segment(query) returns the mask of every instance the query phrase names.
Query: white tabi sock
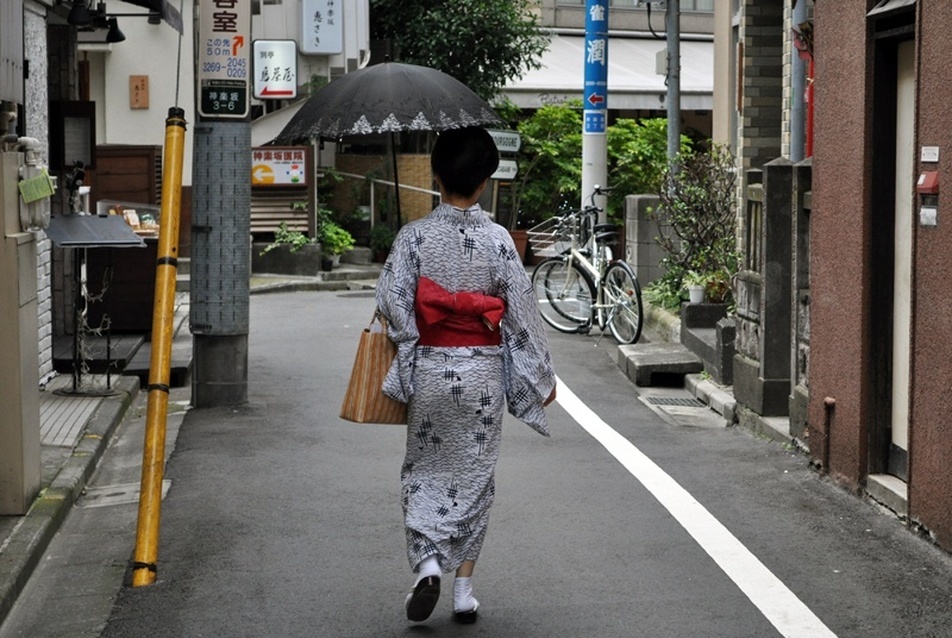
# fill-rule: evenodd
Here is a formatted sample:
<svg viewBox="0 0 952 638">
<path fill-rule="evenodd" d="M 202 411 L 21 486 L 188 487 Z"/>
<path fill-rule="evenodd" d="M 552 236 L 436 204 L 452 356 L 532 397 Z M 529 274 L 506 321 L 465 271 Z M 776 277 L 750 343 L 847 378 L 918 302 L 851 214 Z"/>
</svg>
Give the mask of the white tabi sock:
<svg viewBox="0 0 952 638">
<path fill-rule="evenodd" d="M 472 596 L 472 588 L 471 577 L 456 577 L 454 583 L 454 611 L 459 612 L 468 612 L 478 607 L 478 601 Z"/>
<path fill-rule="evenodd" d="M 417 576 L 413 587 L 425 578 L 433 576 L 440 577 L 442 573 L 439 562 L 438 556 L 432 555 L 424 559 L 419 565 Z"/>
</svg>

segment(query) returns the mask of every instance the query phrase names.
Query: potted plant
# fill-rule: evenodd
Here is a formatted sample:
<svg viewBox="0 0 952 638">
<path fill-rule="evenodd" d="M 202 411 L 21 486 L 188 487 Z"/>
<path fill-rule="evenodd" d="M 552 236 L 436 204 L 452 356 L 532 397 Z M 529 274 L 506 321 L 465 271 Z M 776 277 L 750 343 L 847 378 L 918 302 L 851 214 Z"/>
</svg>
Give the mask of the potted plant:
<svg viewBox="0 0 952 638">
<path fill-rule="evenodd" d="M 321 226 L 320 240 L 326 256 L 330 258 L 331 264 L 331 268 L 338 266 L 340 261 L 340 255 L 348 250 L 352 249 L 355 244 L 355 240 L 351 233 L 335 222 L 330 220 L 325 220 Z"/>
<path fill-rule="evenodd" d="M 708 274 L 692 270 L 685 272 L 682 283 L 683 287 L 689 294 L 689 303 L 694 304 L 704 303 L 705 295 L 708 279 Z"/>
<path fill-rule="evenodd" d="M 683 288 L 688 291 L 691 304 L 701 303 L 705 301 L 716 304 L 726 303 L 731 293 L 731 273 L 723 266 L 713 271 L 702 271 L 690 270 L 685 273 L 683 280 Z"/>
<path fill-rule="evenodd" d="M 732 278 L 731 274 L 725 266 L 707 274 L 705 285 L 705 291 L 709 302 L 714 303 L 726 303 L 731 295 L 732 290 L 731 283 Z"/>
<path fill-rule="evenodd" d="M 289 229 L 287 222 L 281 222 L 279 226 L 275 231 L 273 241 L 267 244 L 255 243 L 251 254 L 252 262 L 252 272 L 311 276 L 316 275 L 319 270 L 321 261 L 321 246 L 302 232 Z"/>
<path fill-rule="evenodd" d="M 369 240 L 369 245 L 375 262 L 384 262 L 387 257 L 395 239 L 395 233 L 386 223 L 380 223 L 371 228 Z"/>
</svg>

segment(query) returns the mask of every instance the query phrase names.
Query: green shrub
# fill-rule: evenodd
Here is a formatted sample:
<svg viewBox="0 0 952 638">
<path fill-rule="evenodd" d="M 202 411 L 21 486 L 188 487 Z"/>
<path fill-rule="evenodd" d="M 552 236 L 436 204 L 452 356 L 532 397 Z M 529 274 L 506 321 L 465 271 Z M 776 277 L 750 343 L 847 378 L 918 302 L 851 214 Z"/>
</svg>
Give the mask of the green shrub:
<svg viewBox="0 0 952 638">
<path fill-rule="evenodd" d="M 289 252 L 293 253 L 297 251 L 312 241 L 302 232 L 288 229 L 287 222 L 281 222 L 275 233 L 274 241 L 266 246 L 259 254 L 263 255 L 283 245 L 289 246 Z"/>
<path fill-rule="evenodd" d="M 730 302 L 730 280 L 737 271 L 739 257 L 736 244 L 735 181 L 734 159 L 728 150 L 714 145 L 710 150 L 683 154 L 667 166 L 659 194 L 660 204 L 652 214 L 662 231 L 657 239 L 667 255 L 661 262 L 667 273 L 663 277 L 647 286 L 646 295 L 668 309 L 678 309 L 688 273 L 692 271 L 704 280 L 710 298 Z"/>
</svg>

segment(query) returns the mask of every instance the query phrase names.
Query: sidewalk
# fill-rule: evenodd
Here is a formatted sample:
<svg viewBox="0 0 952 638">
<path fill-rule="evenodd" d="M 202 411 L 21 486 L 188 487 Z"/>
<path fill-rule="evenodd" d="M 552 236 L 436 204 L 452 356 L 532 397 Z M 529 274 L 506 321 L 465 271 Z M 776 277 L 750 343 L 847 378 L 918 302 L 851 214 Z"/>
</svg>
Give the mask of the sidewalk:
<svg viewBox="0 0 952 638">
<path fill-rule="evenodd" d="M 41 475 L 41 491 L 25 516 L 0 516 L 0 625 L 4 621 L 48 546 L 93 474 L 115 431 L 134 402 L 141 389 L 139 377 L 112 375 L 108 385 L 105 375 L 85 375 L 78 392 L 72 393 L 72 375 L 59 375 L 40 389 Z M 295 277 L 279 275 L 253 275 L 250 282 L 250 294 L 318 290 L 364 290 L 373 288 L 381 265 L 343 264 L 340 268 L 317 277 Z M 173 367 L 182 355 L 189 370 L 191 361 L 191 336 L 187 328 L 189 307 L 187 292 L 177 295 L 173 347 Z M 150 357 L 148 341 L 137 354 L 136 359 Z"/>
</svg>

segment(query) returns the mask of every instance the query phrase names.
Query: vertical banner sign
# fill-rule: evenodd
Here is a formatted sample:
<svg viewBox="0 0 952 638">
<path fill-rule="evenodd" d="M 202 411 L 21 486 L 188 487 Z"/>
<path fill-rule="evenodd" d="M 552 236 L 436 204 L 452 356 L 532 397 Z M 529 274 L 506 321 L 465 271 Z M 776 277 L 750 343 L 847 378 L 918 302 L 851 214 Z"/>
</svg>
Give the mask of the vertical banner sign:
<svg viewBox="0 0 952 638">
<path fill-rule="evenodd" d="M 584 59 L 584 92 L 583 115 L 581 207 L 587 205 L 596 185 L 607 186 L 607 142 L 608 52 L 608 0 L 586 0 L 586 25 Z M 605 196 L 598 196 L 595 200 L 596 205 L 605 208 Z M 604 222 L 608 211 L 603 211 L 598 222 Z"/>
<path fill-rule="evenodd" d="M 302 53 L 313 54 L 340 54 L 343 50 L 343 14 L 342 5 L 345 0 L 301 0 L 302 14 L 301 24 L 302 30 L 300 44 Z"/>
<path fill-rule="evenodd" d="M 605 134 L 607 119 L 607 92 L 608 88 L 607 77 L 608 53 L 608 0 L 588 0 L 586 15 L 584 82 L 584 134 Z"/>
<path fill-rule="evenodd" d="M 251 6 L 251 0 L 198 0 L 200 5 L 198 42 L 197 46 L 198 66 L 199 116 L 205 119 L 247 119 L 250 112 L 249 105 Z"/>
</svg>

